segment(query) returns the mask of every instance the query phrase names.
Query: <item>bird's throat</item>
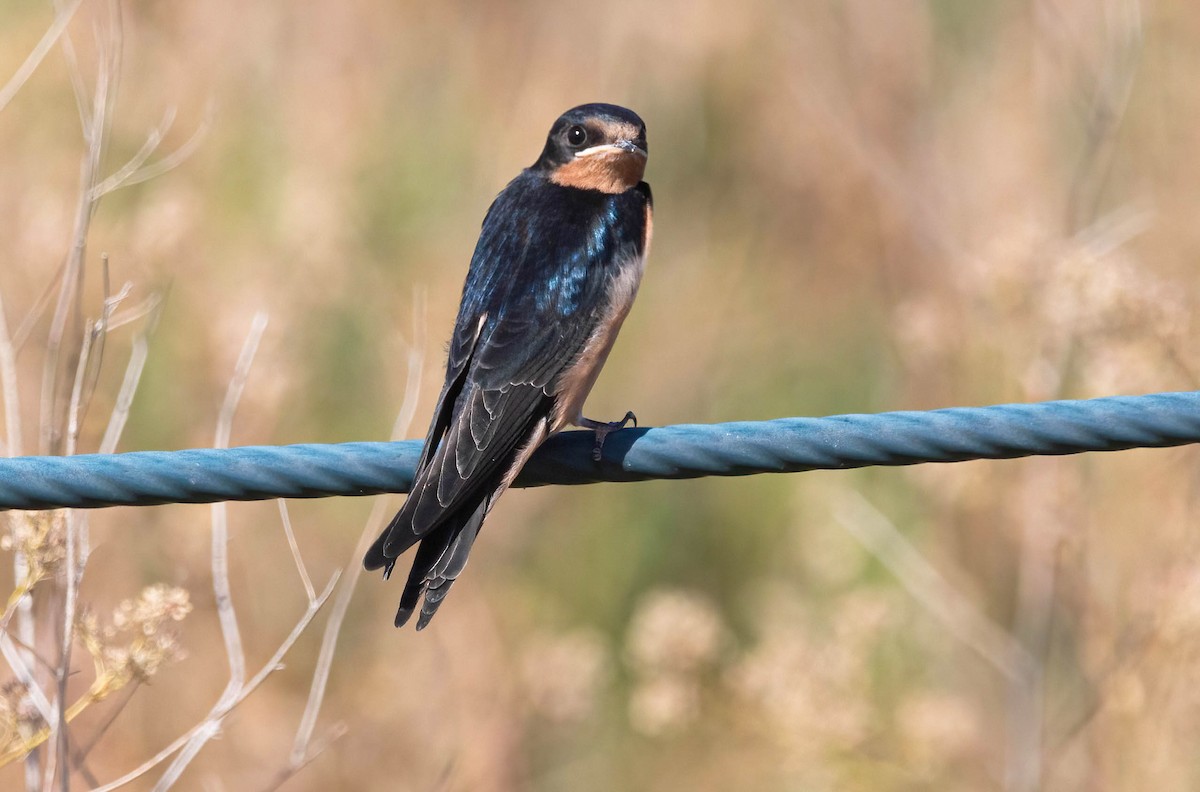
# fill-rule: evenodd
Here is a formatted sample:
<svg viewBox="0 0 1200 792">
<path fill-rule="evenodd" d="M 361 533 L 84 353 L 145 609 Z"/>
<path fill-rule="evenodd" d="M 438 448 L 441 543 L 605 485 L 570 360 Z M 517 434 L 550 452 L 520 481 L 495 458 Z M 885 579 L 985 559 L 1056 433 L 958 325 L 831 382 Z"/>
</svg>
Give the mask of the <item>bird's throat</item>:
<svg viewBox="0 0 1200 792">
<path fill-rule="evenodd" d="M 594 190 L 610 194 L 620 194 L 634 187 L 641 181 L 645 170 L 646 158 L 638 154 L 613 148 L 607 148 L 578 157 L 555 169 L 549 177 L 552 182 L 561 186 L 589 190 Z"/>
</svg>

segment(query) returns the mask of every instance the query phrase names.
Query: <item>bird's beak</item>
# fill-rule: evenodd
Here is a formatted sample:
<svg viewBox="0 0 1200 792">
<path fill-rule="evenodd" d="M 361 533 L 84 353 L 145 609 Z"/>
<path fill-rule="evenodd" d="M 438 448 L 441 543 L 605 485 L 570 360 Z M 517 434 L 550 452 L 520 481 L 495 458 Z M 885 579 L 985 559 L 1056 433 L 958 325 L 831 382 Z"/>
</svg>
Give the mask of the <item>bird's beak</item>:
<svg viewBox="0 0 1200 792">
<path fill-rule="evenodd" d="M 601 154 L 632 154 L 644 159 L 647 158 L 647 152 L 632 141 L 623 139 L 611 144 L 605 144 L 588 148 L 580 151 L 575 154 L 576 157 L 586 157 Z"/>
<path fill-rule="evenodd" d="M 614 144 L 617 149 L 637 155 L 643 158 L 647 158 L 647 152 L 636 144 L 635 142 L 627 140 L 620 140 L 615 144 Z"/>
</svg>

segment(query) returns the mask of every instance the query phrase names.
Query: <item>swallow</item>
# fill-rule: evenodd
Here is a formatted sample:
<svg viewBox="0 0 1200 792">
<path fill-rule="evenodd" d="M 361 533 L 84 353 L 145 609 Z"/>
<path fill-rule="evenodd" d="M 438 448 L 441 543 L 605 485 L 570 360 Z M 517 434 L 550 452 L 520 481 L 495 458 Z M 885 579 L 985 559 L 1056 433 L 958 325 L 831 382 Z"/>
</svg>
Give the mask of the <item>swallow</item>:
<svg viewBox="0 0 1200 792">
<path fill-rule="evenodd" d="M 534 452 L 548 437 L 571 425 L 595 431 L 594 459 L 600 460 L 605 436 L 637 418 L 629 411 L 621 421 L 604 422 L 583 418 L 582 409 L 637 294 L 652 236 L 652 195 L 643 178 L 648 156 L 645 125 L 638 115 L 620 106 L 596 103 L 572 108 L 554 122 L 538 160 L 509 183 L 490 205 L 468 270 L 450 343 L 445 378 L 406 502 L 366 554 L 363 567 L 390 575 L 400 555 L 418 545 L 395 618 L 397 628 L 405 624 L 420 605 L 417 631 L 427 626 L 461 572 L 486 516 Z"/>
</svg>

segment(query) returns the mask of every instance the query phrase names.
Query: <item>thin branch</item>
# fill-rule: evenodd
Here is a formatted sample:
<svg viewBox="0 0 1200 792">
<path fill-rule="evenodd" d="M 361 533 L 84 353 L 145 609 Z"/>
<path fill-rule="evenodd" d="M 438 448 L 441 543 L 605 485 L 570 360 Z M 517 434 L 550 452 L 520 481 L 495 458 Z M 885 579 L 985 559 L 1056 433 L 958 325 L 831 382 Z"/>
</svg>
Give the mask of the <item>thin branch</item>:
<svg viewBox="0 0 1200 792">
<path fill-rule="evenodd" d="M 43 291 L 12 334 L 12 343 L 14 354 L 19 353 L 53 300 L 61 282 L 66 266 L 65 260 L 58 267 L 52 277 L 47 283 Z"/>
<path fill-rule="evenodd" d="M 83 772 L 86 766 L 85 762 L 90 753 L 112 726 L 127 706 L 141 686 L 141 682 L 136 677 L 121 690 L 122 698 L 115 706 L 108 708 L 111 710 L 102 724 L 92 732 L 86 744 L 78 745 L 72 755 L 73 766 Z M 89 779 L 88 783 L 92 786 L 99 786 L 98 782 Z"/>
<path fill-rule="evenodd" d="M 0 395 L 4 400 L 5 444 L 4 452 L 9 456 L 20 456 L 23 452 L 23 444 L 20 421 L 19 390 L 17 384 L 17 375 L 15 361 L 15 350 L 8 332 L 7 321 L 2 298 L 0 298 Z"/>
<path fill-rule="evenodd" d="M 290 777 L 312 758 L 311 742 L 326 691 L 340 634 L 358 581 L 362 574 L 361 560 L 380 529 L 383 519 L 389 508 L 388 498 L 377 498 L 374 503 L 346 567 L 348 571 L 344 583 L 339 589 L 325 627 L 308 697 L 287 764 L 280 773 L 285 777 Z"/>
<path fill-rule="evenodd" d="M 1067 200 L 1067 217 L 1071 230 L 1090 224 L 1096 216 L 1104 185 L 1112 166 L 1114 144 L 1129 107 L 1143 44 L 1142 19 L 1138 0 L 1120 0 L 1126 8 L 1120 31 L 1109 32 L 1109 47 L 1096 75 L 1086 114 L 1082 152 L 1069 188 Z"/>
<path fill-rule="evenodd" d="M 279 771 L 263 790 L 263 792 L 273 792 L 310 764 L 331 745 L 348 733 L 349 728 L 345 722 L 337 721 L 331 725 L 320 739 L 314 740 L 304 755 L 296 762 L 291 762 Z"/>
<path fill-rule="evenodd" d="M 118 294 L 110 296 L 108 256 L 102 255 L 102 278 L 104 286 L 104 298 L 100 319 L 89 324 L 84 334 L 69 405 L 66 439 L 66 455 L 75 455 L 81 425 L 97 383 L 103 351 L 108 336 L 111 315 L 132 290 L 132 283 L 126 282 Z"/>
<path fill-rule="evenodd" d="M 105 116 L 109 103 L 109 88 L 115 77 L 108 68 L 112 63 L 111 59 L 102 59 L 92 106 L 92 113 L 84 128 L 84 138 L 88 146 L 81 167 L 79 194 L 70 249 L 68 253 L 54 313 L 47 337 L 43 371 L 40 409 L 41 453 L 50 454 L 58 451 L 58 381 L 60 374 L 59 360 L 69 320 L 79 325 L 81 310 L 79 302 L 83 278 L 83 265 L 89 228 L 94 211 L 94 203 L 91 198 L 105 141 L 104 132 L 107 126 Z"/>
<path fill-rule="evenodd" d="M 325 587 L 313 602 L 309 605 L 304 614 L 272 656 L 246 684 L 243 691 L 230 706 L 240 703 L 272 673 L 281 670 L 283 657 L 300 636 L 332 593 L 341 575 L 340 570 L 335 570 Z"/>
<path fill-rule="evenodd" d="M 314 604 L 309 606 L 291 632 L 268 661 L 262 667 L 258 673 L 248 681 L 237 697 L 224 706 L 219 701 L 203 721 L 168 745 L 157 754 L 129 773 L 105 785 L 96 788 L 91 792 L 109 792 L 135 780 L 165 761 L 186 745 L 203 728 L 214 721 L 218 723 L 246 698 L 272 673 L 280 668 L 283 657 L 307 627 L 331 594 L 340 574 L 335 573 Z"/>
<path fill-rule="evenodd" d="M 163 299 L 161 294 L 154 292 L 135 305 L 125 310 L 114 311 L 109 321 L 109 328 L 110 332 L 149 316 L 156 318 Z"/>
<path fill-rule="evenodd" d="M 23 551 L 15 550 L 13 556 L 14 580 L 26 589 L 17 597 L 13 612 L 15 616 L 17 636 L 25 648 L 19 651 L 14 649 L 6 632 L 0 636 L 0 648 L 11 667 L 26 687 L 26 698 L 35 704 L 47 724 L 53 720 L 53 714 L 45 698 L 34 676 L 28 669 L 28 660 L 33 657 L 36 637 L 33 615 L 33 598 L 28 589 L 31 571 L 29 560 Z M 37 789 L 40 770 L 39 752 L 35 749 L 29 753 L 25 760 L 25 781 L 27 790 Z"/>
<path fill-rule="evenodd" d="M 361 561 L 378 530 L 388 505 L 387 499 L 379 498 L 375 502 L 346 567 L 349 571 L 345 582 L 338 592 L 325 628 L 309 695 L 284 773 L 293 774 L 311 759 L 315 751 L 310 745 L 327 686 L 340 633 L 357 583 L 362 573 Z M 407 435 L 415 414 L 424 367 L 425 333 L 425 290 L 417 290 L 414 294 L 413 342 L 406 345 L 408 349 L 406 380 L 402 404 L 392 428 L 391 436 L 394 441 Z"/>
<path fill-rule="evenodd" d="M 105 195 L 116 190 L 125 185 L 126 181 L 139 170 L 158 147 L 174 122 L 176 111 L 176 107 L 169 107 L 164 113 L 163 117 L 158 126 L 151 130 L 144 144 L 134 156 L 123 166 L 114 173 L 92 188 L 89 197 L 90 201 L 95 202 Z"/>
<path fill-rule="evenodd" d="M 99 320 L 91 327 L 95 336 L 84 381 L 79 421 L 85 416 L 98 383 L 108 337 L 112 329 L 111 320 L 114 313 L 132 291 L 132 283 L 127 281 L 116 295 L 112 295 L 111 290 L 109 258 L 108 253 L 101 253 L 101 272 L 104 297 Z"/>
<path fill-rule="evenodd" d="M 219 414 L 217 428 L 214 439 L 214 448 L 228 448 L 233 418 L 249 375 L 249 370 L 268 323 L 268 318 L 265 313 L 259 312 L 253 317 L 251 327 L 240 353 Z"/>
<path fill-rule="evenodd" d="M 55 669 L 55 664 L 38 652 L 36 647 L 25 643 L 15 636 L 7 628 L 15 609 L 11 607 L 5 611 L 3 618 L 0 622 L 0 631 L 4 631 L 15 646 L 28 653 L 30 657 L 41 670 L 52 674 Z"/>
<path fill-rule="evenodd" d="M 88 93 L 69 30 L 66 30 L 61 38 L 61 48 L 71 83 L 81 126 L 86 126 L 88 97 Z M 52 0 L 57 11 L 61 12 L 61 0 Z"/>
<path fill-rule="evenodd" d="M 245 676 L 245 660 L 228 575 L 228 528 L 226 503 L 215 503 L 212 507 L 212 557 L 211 562 L 217 611 L 230 667 L 230 678 L 222 699 L 234 696 L 243 684 Z M 214 441 L 215 448 L 228 448 L 233 418 L 266 324 L 265 316 L 260 313 L 255 316 L 236 365 L 219 416 Z"/>
<path fill-rule="evenodd" d="M 1045 680 L 1058 582 L 1057 556 L 1063 533 L 1063 522 L 1041 500 L 1046 492 L 1061 493 L 1061 466 L 1047 464 L 1046 460 L 1034 460 L 1024 468 L 1027 485 L 1021 489 L 1033 501 L 1020 510 L 1024 521 L 1018 573 L 1013 632 L 1032 660 L 1026 674 L 1009 679 L 1005 699 L 1007 711 L 1008 749 L 1006 753 L 1005 789 L 1011 792 L 1032 792 L 1041 787 L 1045 725 L 1044 711 L 1046 698 Z"/>
<path fill-rule="evenodd" d="M 60 785 L 62 792 L 68 792 L 70 773 L 67 689 L 74 639 L 79 590 L 89 553 L 88 516 L 75 511 L 67 511 L 65 517 L 65 549 L 64 572 L 66 583 L 64 595 L 59 653 L 59 660 L 55 668 L 56 696 L 56 717 L 50 724 L 49 744 L 55 746 L 55 751 L 48 754 L 44 788 L 48 792 L 52 791 L 56 765 L 61 768 Z"/>
<path fill-rule="evenodd" d="M 99 133 L 103 142 L 110 139 L 123 62 L 123 14 L 120 0 L 107 0 L 107 27 L 102 27 L 101 21 L 97 19 L 93 28 L 93 35 L 102 69 L 109 82 L 104 98 L 104 104 L 93 107 L 94 114 L 100 121 Z M 96 159 L 95 173 L 98 177 L 100 170 L 100 159 Z M 92 209 L 94 213 L 96 203 L 92 202 Z M 100 151 L 101 158 L 104 152 L 103 146 Z"/>
<path fill-rule="evenodd" d="M 0 652 L 3 656 L 17 678 L 25 689 L 29 699 L 37 710 L 39 715 L 47 724 L 52 723 L 55 718 L 54 709 L 35 679 L 32 669 L 22 656 L 28 649 L 18 649 L 6 632 L 0 632 Z"/>
<path fill-rule="evenodd" d="M 417 287 L 413 294 L 413 339 L 411 343 L 405 342 L 408 352 L 406 364 L 406 380 L 401 407 L 392 426 L 391 439 L 398 440 L 406 437 L 416 414 L 420 384 L 424 368 L 426 340 L 427 293 L 425 287 Z"/>
<path fill-rule="evenodd" d="M 62 792 L 69 792 L 70 768 L 69 758 L 70 736 L 68 727 L 69 709 L 67 702 L 67 688 L 74 638 L 79 586 L 86 566 L 88 551 L 87 515 L 68 510 L 66 517 L 64 572 L 66 580 L 59 650 L 59 660 L 55 668 L 56 696 L 56 718 L 50 725 L 48 743 L 56 748 L 49 753 L 45 772 L 43 789 L 47 792 L 53 791 L 56 767 L 60 767 L 59 785 Z"/>
<path fill-rule="evenodd" d="M 315 600 L 315 591 L 301 556 L 291 523 L 285 499 L 279 499 L 277 502 L 281 519 L 295 565 L 299 573 L 306 595 L 307 599 L 310 604 Z"/>
<path fill-rule="evenodd" d="M 43 792 L 52 792 L 56 770 L 61 767 L 60 786 L 63 792 L 69 791 L 69 745 L 67 687 L 74 638 L 78 592 L 87 559 L 88 547 L 87 517 L 68 510 L 65 515 L 65 560 L 63 572 L 65 576 L 60 633 L 59 659 L 54 672 L 56 687 L 56 716 L 49 724 L 48 743 L 56 748 L 47 755 Z M 66 436 L 68 455 L 75 453 L 81 421 L 96 378 L 88 374 L 97 370 L 92 364 L 93 358 L 98 358 L 105 336 L 108 316 L 122 297 L 108 299 L 107 261 L 104 262 L 105 301 L 101 319 L 94 323 L 84 335 L 71 397 Z"/>
<path fill-rule="evenodd" d="M 245 687 L 245 657 L 228 575 L 228 536 L 227 503 L 214 503 L 212 507 L 212 556 L 211 563 L 217 612 L 230 669 L 229 679 L 213 710 L 226 710 L 238 699 Z M 256 353 L 267 325 L 267 316 L 260 312 L 255 315 L 239 356 L 219 414 L 214 440 L 214 447 L 227 449 L 232 429 L 232 423 Z M 204 744 L 219 731 L 219 718 L 210 717 L 194 733 L 154 788 L 166 789 L 183 770 Z M 314 606 L 310 599 L 309 608 Z"/>
<path fill-rule="evenodd" d="M 133 340 L 130 356 L 119 392 L 107 426 L 99 447 L 99 453 L 114 453 L 128 419 L 136 392 L 148 357 L 149 347 L 149 336 L 157 325 L 161 308 L 161 296 L 153 295 L 144 302 L 149 319 L 143 329 L 136 334 Z M 113 327 L 124 323 L 121 316 L 113 318 Z"/>
<path fill-rule="evenodd" d="M 1025 677 L 1034 663 L 1027 651 L 1006 631 L 992 621 L 959 592 L 909 543 L 890 521 L 857 492 L 847 491 L 838 495 L 834 507 L 835 519 L 887 567 L 910 594 L 947 628 L 950 634 L 972 649 L 1008 679 Z"/>
<path fill-rule="evenodd" d="M 12 77 L 0 90 L 0 112 L 6 107 L 20 89 L 25 84 L 67 27 L 83 0 L 73 0 L 69 6 L 58 11 L 53 22 L 30 54 Z"/>
<path fill-rule="evenodd" d="M 80 409 L 83 398 L 84 381 L 92 348 L 97 337 L 97 333 L 94 325 L 89 325 L 83 335 L 81 349 L 76 365 L 76 373 L 73 382 L 69 406 L 65 436 L 66 440 L 64 453 L 68 456 L 75 455 L 78 435 L 80 428 Z"/>
<path fill-rule="evenodd" d="M 206 109 L 200 123 L 190 138 L 172 153 L 163 157 L 157 162 L 142 167 L 129 175 L 111 189 L 116 189 L 132 186 L 160 176 L 178 167 L 194 154 L 211 128 L 213 112 L 211 102 Z"/>
<path fill-rule="evenodd" d="M 153 792 L 164 792 L 172 786 L 206 743 L 220 734 L 222 723 L 221 719 L 215 718 L 203 720 L 199 725 L 153 788 Z"/>
</svg>

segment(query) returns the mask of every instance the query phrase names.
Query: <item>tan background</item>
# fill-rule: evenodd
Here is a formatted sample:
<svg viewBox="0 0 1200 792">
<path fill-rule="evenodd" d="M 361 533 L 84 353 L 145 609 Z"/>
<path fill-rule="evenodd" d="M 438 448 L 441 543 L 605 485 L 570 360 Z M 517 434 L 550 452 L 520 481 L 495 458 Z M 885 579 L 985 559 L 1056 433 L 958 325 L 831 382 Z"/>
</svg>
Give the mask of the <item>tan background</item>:
<svg viewBox="0 0 1200 792">
<path fill-rule="evenodd" d="M 422 377 L 413 436 L 424 434 L 467 261 L 488 201 L 539 152 L 551 121 L 586 100 L 628 104 L 646 119 L 657 211 L 655 244 L 642 293 L 589 405 L 596 418 L 634 411 L 648 425 L 1094 396 L 1198 387 L 1193 321 L 1200 247 L 1200 7 L 1184 1 L 884 2 L 249 2 L 124 3 L 123 68 L 105 173 L 133 155 L 169 106 L 179 110 L 161 150 L 172 152 L 210 119 L 199 149 L 177 170 L 104 198 L 89 235 L 84 313 L 98 315 L 100 252 L 108 253 L 113 282 L 166 298 L 121 450 L 211 445 L 220 400 L 256 310 L 271 318 L 234 425 L 233 444 L 385 439 L 404 395 L 410 341 L 421 339 Z M 1196 451 L 1169 450 L 1033 461 L 512 492 L 492 514 L 466 575 L 426 633 L 390 628 L 400 582 L 362 579 L 343 632 L 318 732 L 340 721 L 348 730 L 285 789 L 966 789 L 1195 789 L 1200 728 Z M 218 697 L 227 673 L 212 604 L 206 506 L 172 506 L 97 512 L 82 597 L 99 615 L 158 580 L 188 589 L 196 609 L 177 629 L 187 656 L 140 687 L 86 761 L 99 782 L 121 775 L 195 723 Z M 63 52 L 57 46 L 0 117 L 0 289 L 11 330 L 26 317 L 68 251 L 83 145 Z M 320 640 L 320 616 L 277 674 L 236 710 L 182 779 L 183 789 L 264 789 L 287 760 Z M 303 611 L 304 598 L 273 503 L 231 506 L 231 582 L 252 671 L 258 668 Z M 339 499 L 291 504 L 299 544 L 318 586 L 348 560 L 372 501 Z M 12 75 L 53 19 L 48 3 L 0 0 L 0 81 Z M 80 445 L 96 449 L 138 325 L 114 331 Z M 19 357 L 26 445 L 35 443 L 45 319 Z M 93 26 L 108 19 L 104 3 L 86 0 L 69 30 L 90 87 L 96 76 Z M 87 743 L 123 696 L 85 711 L 72 734 Z M 20 772 L 7 767 L 0 785 L 15 789 Z M 80 652 L 78 688 L 91 671 Z"/>
</svg>

